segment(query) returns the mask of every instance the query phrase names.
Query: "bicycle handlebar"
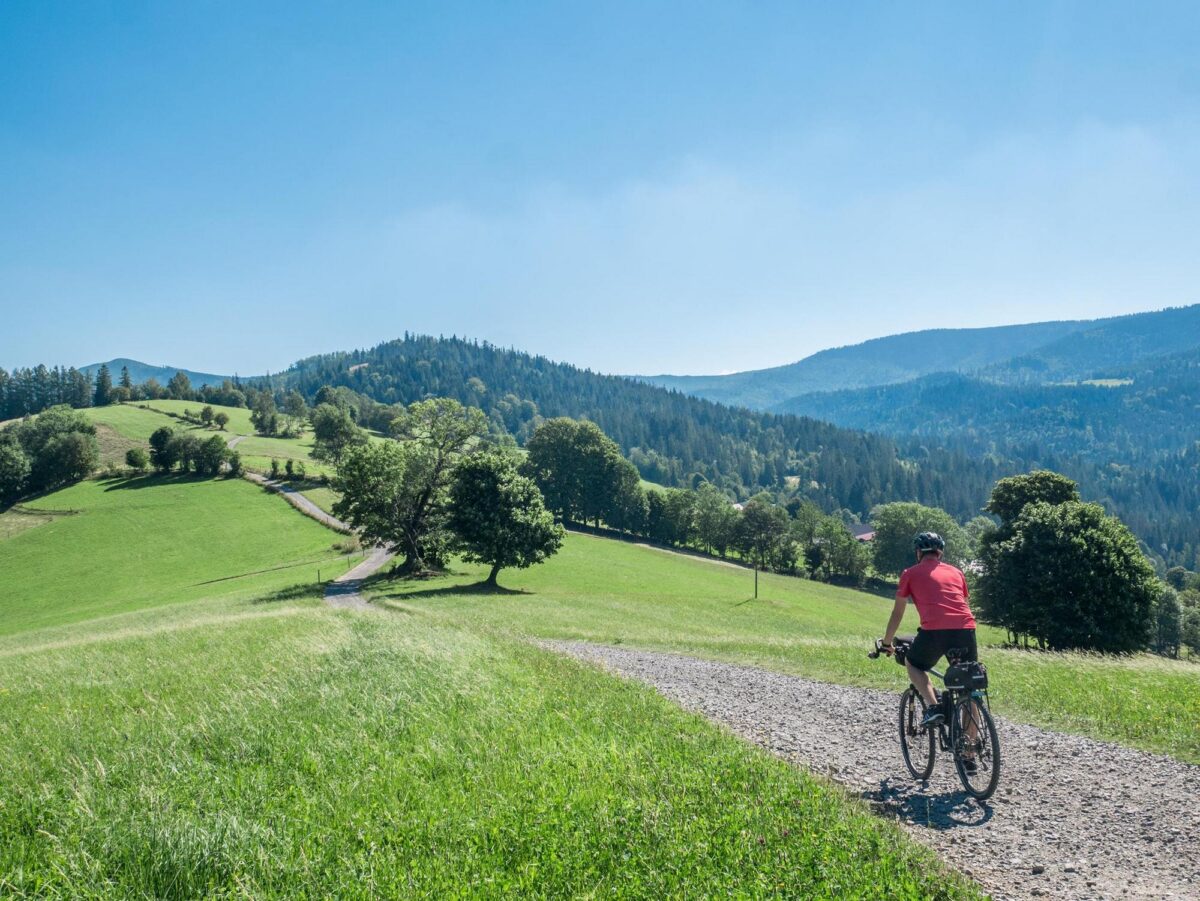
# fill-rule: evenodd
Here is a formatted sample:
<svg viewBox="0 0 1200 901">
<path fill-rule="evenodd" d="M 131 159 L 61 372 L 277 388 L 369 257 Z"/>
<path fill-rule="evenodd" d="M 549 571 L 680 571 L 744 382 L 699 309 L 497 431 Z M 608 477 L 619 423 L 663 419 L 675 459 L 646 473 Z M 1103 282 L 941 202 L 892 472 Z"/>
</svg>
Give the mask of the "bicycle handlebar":
<svg viewBox="0 0 1200 901">
<path fill-rule="evenodd" d="M 893 651 L 905 651 L 910 647 L 912 642 L 908 640 L 898 638 L 893 640 L 891 647 Z M 881 654 L 885 645 L 882 639 L 876 639 L 874 643 L 874 651 L 868 652 L 867 656 L 871 659 L 877 659 Z"/>
</svg>

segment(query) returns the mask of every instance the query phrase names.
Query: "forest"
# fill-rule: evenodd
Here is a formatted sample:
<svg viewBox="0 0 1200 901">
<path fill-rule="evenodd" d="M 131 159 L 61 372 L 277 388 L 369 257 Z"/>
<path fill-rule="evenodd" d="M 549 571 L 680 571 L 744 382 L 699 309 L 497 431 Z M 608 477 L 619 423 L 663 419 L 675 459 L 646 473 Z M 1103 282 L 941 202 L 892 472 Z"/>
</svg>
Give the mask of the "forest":
<svg viewBox="0 0 1200 901">
<path fill-rule="evenodd" d="M 707 480 L 742 500 L 764 489 L 799 494 L 830 512 L 845 510 L 862 517 L 877 503 L 901 499 L 938 506 L 965 520 L 977 514 L 993 481 L 1010 471 L 993 461 L 975 461 L 960 453 L 927 447 L 905 454 L 891 439 L 842 428 L 805 417 L 732 408 L 616 376 L 609 376 L 481 342 L 410 335 L 366 350 L 322 355 L 302 360 L 267 383 L 276 390 L 297 390 L 312 402 L 326 385 L 345 388 L 385 405 L 405 404 L 431 396 L 444 396 L 481 409 L 521 445 L 541 420 L 561 416 L 590 419 L 617 443 L 646 480 L 669 486 L 693 486 Z"/>
</svg>

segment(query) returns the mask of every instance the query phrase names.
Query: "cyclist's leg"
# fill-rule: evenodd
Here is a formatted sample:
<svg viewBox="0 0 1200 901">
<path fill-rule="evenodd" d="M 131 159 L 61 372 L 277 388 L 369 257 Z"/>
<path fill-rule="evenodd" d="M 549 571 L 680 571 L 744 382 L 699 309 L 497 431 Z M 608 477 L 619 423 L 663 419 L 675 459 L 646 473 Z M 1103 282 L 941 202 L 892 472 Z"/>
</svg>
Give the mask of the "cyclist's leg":
<svg viewBox="0 0 1200 901">
<path fill-rule="evenodd" d="M 917 667 L 910 661 L 906 660 L 906 667 L 911 683 L 924 700 L 928 707 L 936 706 L 938 702 L 932 683 L 926 671 Z"/>
<path fill-rule="evenodd" d="M 929 708 L 937 705 L 937 697 L 927 671 L 935 665 L 945 651 L 936 633 L 925 630 L 919 630 L 906 655 L 906 668 L 911 682 L 923 699 Z"/>
<path fill-rule="evenodd" d="M 973 758 L 973 747 L 979 736 L 979 726 L 982 720 L 979 704 L 973 697 L 967 700 L 967 708 L 968 720 L 966 730 L 967 737 L 971 745 L 963 755 L 968 759 Z M 964 630 L 963 640 L 961 645 L 967 652 L 964 659 L 971 661 L 978 660 L 976 635 L 974 630 Z"/>
</svg>

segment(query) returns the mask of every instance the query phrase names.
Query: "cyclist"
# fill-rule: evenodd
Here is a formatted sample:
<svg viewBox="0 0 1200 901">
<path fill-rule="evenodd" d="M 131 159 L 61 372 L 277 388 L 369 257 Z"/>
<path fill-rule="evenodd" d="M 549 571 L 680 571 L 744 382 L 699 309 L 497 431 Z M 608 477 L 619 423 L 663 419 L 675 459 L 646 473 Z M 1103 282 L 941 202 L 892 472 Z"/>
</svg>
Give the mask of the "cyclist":
<svg viewBox="0 0 1200 901">
<path fill-rule="evenodd" d="M 965 660 L 977 661 L 976 623 L 968 605 L 969 591 L 962 571 L 942 560 L 946 542 L 935 532 L 922 532 L 915 537 L 916 564 L 903 572 L 898 586 L 895 606 L 889 619 L 881 650 L 890 655 L 895 635 L 905 612 L 907 600 L 911 598 L 920 616 L 920 628 L 906 656 L 906 666 L 911 682 L 925 701 L 926 711 L 922 726 L 933 726 L 945 719 L 928 674 L 949 649 L 958 648 L 965 650 Z"/>
</svg>

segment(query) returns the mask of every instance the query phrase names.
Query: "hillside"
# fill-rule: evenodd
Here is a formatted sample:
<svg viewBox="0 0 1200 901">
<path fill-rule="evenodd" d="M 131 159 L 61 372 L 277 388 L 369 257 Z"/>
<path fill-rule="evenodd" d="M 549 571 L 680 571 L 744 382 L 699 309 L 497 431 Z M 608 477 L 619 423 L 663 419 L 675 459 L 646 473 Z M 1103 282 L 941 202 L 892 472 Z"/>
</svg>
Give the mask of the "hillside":
<svg viewBox="0 0 1200 901">
<path fill-rule="evenodd" d="M 1091 378 L 1104 371 L 1130 367 L 1165 356 L 1200 348 L 1200 304 L 1100 321 L 1027 353 L 1014 353 L 1013 358 L 982 369 L 979 374 L 984 378 L 1009 383 L 1031 383 L 1040 384 L 1077 381 Z"/>
<path fill-rule="evenodd" d="M 978 329 L 934 329 L 882 338 L 851 346 L 823 351 L 791 365 L 721 376 L 643 376 L 641 380 L 719 402 L 759 409 L 792 409 L 783 404 L 799 395 L 896 384 L 938 372 L 976 373 L 990 380 L 1011 383 L 1047 383 L 1087 379 L 1101 369 L 1133 365 L 1144 359 L 1200 347 L 1200 305 L 1098 320 L 1046 323 Z"/>
<path fill-rule="evenodd" d="M 189 379 L 194 390 L 209 385 L 218 386 L 230 376 L 207 373 L 169 366 L 157 366 L 126 358 L 117 358 L 107 361 L 90 364 L 78 368 L 92 380 L 101 365 L 107 365 L 115 383 L 118 379 L 123 367 L 128 367 L 132 382 L 140 384 L 152 378 L 165 386 L 177 372 L 183 372 Z"/>
<path fill-rule="evenodd" d="M 779 409 L 893 436 L 901 441 L 916 440 L 960 451 L 973 457 L 999 456 L 1022 468 L 1045 465 L 1078 479 L 1086 495 L 1104 501 L 1168 561 L 1193 567 L 1200 542 L 1200 486 L 1194 477 L 1200 462 L 1200 351 L 1192 350 L 1180 354 L 1150 357 L 1138 363 L 1099 370 L 1097 384 L 1057 385 L 1007 385 L 951 373 L 933 375 L 899 385 L 800 396 L 780 405 Z"/>
<path fill-rule="evenodd" d="M 448 396 L 484 409 L 496 424 L 522 441 L 540 417 L 570 416 L 590 418 L 617 442 L 648 481 L 673 486 L 706 479 L 744 498 L 762 489 L 797 490 L 830 511 L 845 508 L 864 516 L 873 505 L 889 500 L 912 499 L 947 509 L 964 518 L 977 513 L 995 479 L 1007 472 L 987 461 L 975 461 L 936 449 L 922 450 L 920 461 L 888 439 L 852 431 L 807 418 L 735 409 L 616 376 L 606 376 L 519 352 L 464 340 L 410 336 L 365 350 L 305 358 L 270 381 L 276 387 L 296 388 L 311 401 L 323 385 L 344 386 L 383 404 L 407 403 L 432 395 Z"/>
<path fill-rule="evenodd" d="M 935 371 L 970 371 L 1007 360 L 1014 355 L 1030 352 L 1087 326 L 1088 322 L 1051 322 L 1035 324 L 972 329 L 931 329 L 870 340 L 863 343 L 821 351 L 793 364 L 720 376 L 637 376 L 642 381 L 725 404 L 764 410 L 797 395 L 813 392 L 889 384 L 904 381 Z"/>
</svg>

